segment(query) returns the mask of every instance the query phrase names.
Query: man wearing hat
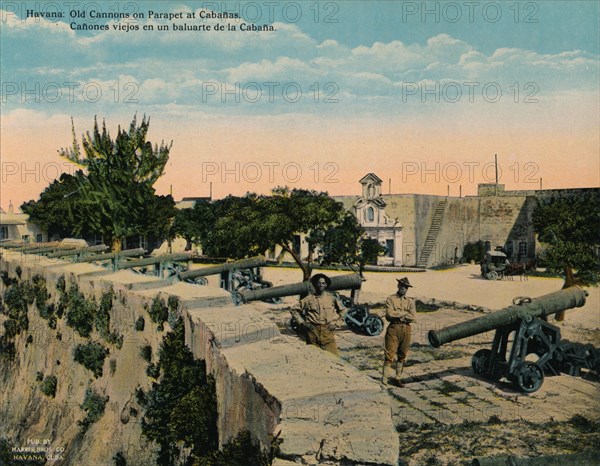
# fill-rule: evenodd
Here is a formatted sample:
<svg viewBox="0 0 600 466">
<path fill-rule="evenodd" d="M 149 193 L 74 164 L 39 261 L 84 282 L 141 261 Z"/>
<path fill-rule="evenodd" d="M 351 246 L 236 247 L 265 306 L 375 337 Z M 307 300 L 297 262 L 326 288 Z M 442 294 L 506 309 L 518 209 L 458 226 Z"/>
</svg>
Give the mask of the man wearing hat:
<svg viewBox="0 0 600 466">
<path fill-rule="evenodd" d="M 398 285 L 396 294 L 389 296 L 386 301 L 386 319 L 389 323 L 385 336 L 385 358 L 383 368 L 382 383 L 387 386 L 393 374 L 392 364 L 397 358 L 396 369 L 396 385 L 400 387 L 404 387 L 401 378 L 405 361 L 410 347 L 412 334 L 411 323 L 416 322 L 416 304 L 414 299 L 406 297 L 407 289 L 412 287 L 407 277 L 397 279 Z"/>
<path fill-rule="evenodd" d="M 293 317 L 304 332 L 307 344 L 315 345 L 338 356 L 339 355 L 333 330 L 337 328 L 342 321 L 343 316 L 347 310 L 340 300 L 335 297 L 330 293 L 325 291 L 331 284 L 330 278 L 320 273 L 313 276 L 310 280 L 315 291 L 311 294 L 300 300 L 299 305 L 294 308 L 291 312 Z"/>
</svg>

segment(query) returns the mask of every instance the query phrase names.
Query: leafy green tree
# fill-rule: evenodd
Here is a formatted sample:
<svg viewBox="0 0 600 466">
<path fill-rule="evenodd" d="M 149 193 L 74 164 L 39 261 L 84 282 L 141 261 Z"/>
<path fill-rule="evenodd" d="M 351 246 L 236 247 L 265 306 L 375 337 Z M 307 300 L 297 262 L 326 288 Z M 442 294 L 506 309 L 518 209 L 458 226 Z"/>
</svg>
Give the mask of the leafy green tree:
<svg viewBox="0 0 600 466">
<path fill-rule="evenodd" d="M 547 199 L 538 199 L 532 218 L 534 230 L 538 235 L 538 240 L 547 247 L 542 255 L 548 270 L 552 272 L 563 272 L 565 279 L 564 288 L 579 284 L 588 285 L 597 284 L 600 278 L 600 194 L 597 190 L 572 197 L 555 197 Z M 555 318 L 561 321 L 564 317 L 564 313 L 558 313 Z"/>
<path fill-rule="evenodd" d="M 304 280 L 308 280 L 311 275 L 318 248 L 326 244 L 330 249 L 329 260 L 339 262 L 354 252 L 361 233 L 354 220 L 354 225 L 342 204 L 329 197 L 327 193 L 299 189 L 275 188 L 270 197 L 249 193 L 242 197 L 229 196 L 212 204 L 212 220 L 202 231 L 201 240 L 204 250 L 207 254 L 222 257 L 241 258 L 263 253 L 277 244 L 284 252 L 289 254 L 302 270 Z M 308 254 L 302 258 L 300 251 L 294 245 L 295 236 L 304 234 L 308 247 Z M 332 230 L 340 227 L 343 230 Z"/>
<path fill-rule="evenodd" d="M 347 211 L 341 223 L 322 232 L 321 242 L 321 249 L 323 253 L 322 263 L 327 264 L 336 263 L 340 263 L 352 266 L 354 264 L 358 265 L 359 271 L 362 275 L 364 268 L 367 263 L 373 263 L 377 261 L 377 257 L 385 253 L 385 248 L 376 240 L 366 236 L 355 215 Z"/>
<path fill-rule="evenodd" d="M 575 279 L 585 284 L 597 284 L 600 278 L 600 192 L 590 192 L 582 195 L 570 197 L 558 197 L 547 199 L 539 199 L 532 216 L 534 230 L 538 235 L 539 241 L 547 246 L 543 257 L 548 269 L 555 272 L 564 272 L 567 283 Z"/>
<path fill-rule="evenodd" d="M 59 179 L 54 181 L 42 192 L 38 201 L 31 200 L 22 204 L 21 209 L 24 213 L 28 214 L 31 221 L 47 231 L 50 237 L 56 235 L 60 237 L 71 237 L 75 235 L 76 223 L 76 219 L 81 216 L 80 209 L 80 199 L 78 193 L 85 177 L 82 171 L 78 170 L 74 175 L 66 174 L 62 174 Z"/>
<path fill-rule="evenodd" d="M 72 235 L 100 234 L 115 252 L 120 250 L 122 237 L 142 235 L 163 239 L 167 236 L 171 222 L 175 215 L 175 205 L 171 196 L 156 196 L 153 185 L 164 172 L 172 144 L 153 145 L 146 140 L 150 121 L 145 117 L 138 123 L 135 116 L 128 130 L 118 128 L 115 140 L 110 135 L 103 120 L 101 130 L 95 118 L 93 131 L 82 135 L 82 145 L 78 142 L 73 125 L 73 143 L 71 147 L 59 150 L 59 155 L 84 168 L 87 174 L 79 171 L 74 175 L 63 175 L 59 181 L 54 183 L 43 193 L 38 201 L 30 201 L 22 206 L 23 211 L 29 214 L 32 221 L 46 227 L 59 234 Z"/>
<path fill-rule="evenodd" d="M 186 240 L 186 244 L 185 251 L 191 250 L 193 244 L 200 242 L 203 232 L 208 231 L 212 224 L 213 220 L 211 206 L 209 202 L 205 200 L 197 200 L 193 208 L 186 208 L 178 210 L 171 228 L 171 237 L 180 236 Z"/>
<path fill-rule="evenodd" d="M 217 426 L 217 406 L 214 379 L 211 375 L 207 375 L 204 361 L 196 360 L 185 343 L 183 321 L 179 319 L 171 332 L 164 337 L 159 352 L 160 379 L 158 383 L 154 383 L 145 401 L 145 415 L 142 421 L 142 431 L 145 436 L 159 444 L 160 448 L 157 464 L 164 465 L 173 465 L 178 453 L 177 442 L 183 442 L 185 446 L 190 448 L 193 457 L 200 457 L 206 453 L 218 449 Z"/>
</svg>

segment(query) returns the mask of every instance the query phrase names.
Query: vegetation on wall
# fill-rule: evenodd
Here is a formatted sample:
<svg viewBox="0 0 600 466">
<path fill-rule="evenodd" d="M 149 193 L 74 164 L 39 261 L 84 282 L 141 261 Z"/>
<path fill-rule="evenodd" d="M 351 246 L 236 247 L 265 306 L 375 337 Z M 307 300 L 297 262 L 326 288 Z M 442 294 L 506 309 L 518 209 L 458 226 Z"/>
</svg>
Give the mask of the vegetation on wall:
<svg viewBox="0 0 600 466">
<path fill-rule="evenodd" d="M 184 322 L 180 319 L 173 325 L 173 330 L 164 336 L 159 352 L 158 374 L 159 380 L 152 384 L 152 388 L 147 394 L 138 388 L 135 394 L 137 400 L 145 409 L 142 425 L 142 433 L 161 447 L 157 462 L 160 465 L 173 465 L 180 454 L 179 445 L 189 450 L 189 458 L 187 464 L 200 465 L 225 465 L 229 466 L 253 464 L 261 466 L 270 464 L 273 455 L 262 451 L 258 445 L 252 441 L 249 432 L 243 432 L 232 442 L 224 446 L 222 452 L 218 450 L 217 413 L 217 403 L 214 378 L 207 374 L 204 361 L 196 360 L 184 341 Z"/>
<path fill-rule="evenodd" d="M 106 404 L 109 398 L 108 396 L 103 397 L 92 389 L 88 387 L 86 390 L 83 403 L 80 407 L 87 413 L 86 417 L 81 421 L 77 421 L 82 431 L 85 432 L 92 424 L 100 419 L 104 413 Z"/>
<path fill-rule="evenodd" d="M 44 378 L 40 386 L 40 390 L 47 396 L 53 398 L 55 397 L 57 385 L 57 380 L 56 376 L 51 375 Z"/>
<path fill-rule="evenodd" d="M 109 354 L 109 350 L 98 343 L 92 342 L 85 345 L 78 344 L 73 352 L 74 360 L 93 372 L 96 378 L 101 377 L 103 373 L 103 367 L 105 358 Z"/>
<path fill-rule="evenodd" d="M 153 322 L 158 323 L 158 330 L 161 331 L 164 329 L 164 322 L 168 320 L 169 313 L 169 309 L 165 304 L 164 300 L 157 295 L 153 300 L 148 312 Z"/>
<path fill-rule="evenodd" d="M 73 283 L 66 294 L 66 319 L 67 325 L 73 328 L 83 337 L 89 337 L 92 331 L 96 312 L 96 303 L 92 300 L 87 300 L 83 294 L 79 289 L 77 284 Z"/>
</svg>

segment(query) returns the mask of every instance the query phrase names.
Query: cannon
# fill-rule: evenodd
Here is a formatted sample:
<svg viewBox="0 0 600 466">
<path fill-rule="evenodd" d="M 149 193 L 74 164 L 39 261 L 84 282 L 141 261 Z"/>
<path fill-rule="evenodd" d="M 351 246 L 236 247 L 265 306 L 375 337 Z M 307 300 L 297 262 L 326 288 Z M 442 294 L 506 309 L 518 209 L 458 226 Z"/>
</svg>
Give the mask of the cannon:
<svg viewBox="0 0 600 466">
<path fill-rule="evenodd" d="M 198 269 L 185 271 L 178 274 L 178 278 L 183 281 L 196 284 L 204 285 L 208 284 L 207 276 L 221 274 L 221 287 L 226 290 L 231 292 L 243 289 L 260 289 L 272 286 L 270 282 L 264 281 L 259 269 L 267 263 L 264 257 L 258 256 L 256 257 L 205 267 Z"/>
<path fill-rule="evenodd" d="M 546 321 L 547 316 L 569 309 L 583 306 L 586 301 L 587 292 L 579 287 L 575 286 L 532 299 L 527 297 L 518 297 L 513 299 L 513 305 L 496 312 L 461 323 L 428 332 L 428 338 L 431 345 L 437 348 L 446 343 L 494 330 L 495 334 L 491 349 L 481 349 L 472 356 L 472 369 L 477 376 L 496 382 L 505 377 L 520 391 L 527 393 L 535 392 L 543 385 L 544 375 L 557 375 L 562 372 L 572 375 L 581 375 L 581 369 L 598 373 L 600 369 L 600 351 L 592 346 L 561 340 L 560 329 Z M 510 352 L 508 347 L 512 341 Z"/>
<path fill-rule="evenodd" d="M 247 303 L 251 301 L 262 300 L 297 295 L 307 295 L 315 291 L 310 281 L 306 281 L 293 284 L 254 290 L 243 290 L 233 293 L 234 302 L 237 304 Z M 360 289 L 363 280 L 359 274 L 348 274 L 339 276 L 331 277 L 331 284 L 326 291 L 333 291 L 345 289 L 356 290 Z"/>
<path fill-rule="evenodd" d="M 186 268 L 179 262 L 186 262 L 192 259 L 192 253 L 163 254 L 153 257 L 149 257 L 141 259 L 118 262 L 116 265 L 116 270 L 131 269 L 135 272 L 141 274 L 157 276 L 161 278 L 168 278 L 176 276 Z"/>
<path fill-rule="evenodd" d="M 134 257 L 143 255 L 146 251 L 142 248 L 135 248 L 137 249 L 124 250 L 119 252 L 99 254 L 96 254 L 89 256 L 82 257 L 82 256 L 79 257 L 74 261 L 79 263 L 84 262 L 96 262 L 111 261 L 109 266 L 111 267 L 113 271 L 117 271 L 117 264 L 123 259 L 130 257 Z"/>
<path fill-rule="evenodd" d="M 86 254 L 93 253 L 97 253 L 106 251 L 109 247 L 105 245 L 98 245 L 94 246 L 79 248 L 65 250 L 61 250 L 53 252 L 51 252 L 46 256 L 49 258 L 56 258 L 68 256 L 74 256 L 81 257 Z"/>
</svg>

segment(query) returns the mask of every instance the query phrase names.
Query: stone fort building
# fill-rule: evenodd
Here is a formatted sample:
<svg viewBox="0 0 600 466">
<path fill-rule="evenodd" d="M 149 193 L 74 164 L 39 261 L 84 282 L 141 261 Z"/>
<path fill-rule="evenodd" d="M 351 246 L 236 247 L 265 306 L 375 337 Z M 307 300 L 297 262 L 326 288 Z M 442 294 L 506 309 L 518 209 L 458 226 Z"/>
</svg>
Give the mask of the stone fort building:
<svg viewBox="0 0 600 466">
<path fill-rule="evenodd" d="M 387 250 L 385 257 L 380 257 L 378 263 L 382 265 L 430 267 L 460 260 L 465 245 L 481 240 L 489 250 L 499 246 L 503 247 L 511 259 L 523 262 L 534 259 L 539 250 L 532 224 L 532 216 L 537 199 L 564 196 L 574 196 L 593 191 L 599 192 L 600 188 L 506 191 L 503 184 L 479 184 L 477 196 L 455 197 L 418 194 L 381 194 L 382 180 L 375 174 L 369 173 L 360 180 L 363 193 L 359 196 L 333 196 L 349 210 L 353 212 L 370 237 L 378 240 Z"/>
</svg>

